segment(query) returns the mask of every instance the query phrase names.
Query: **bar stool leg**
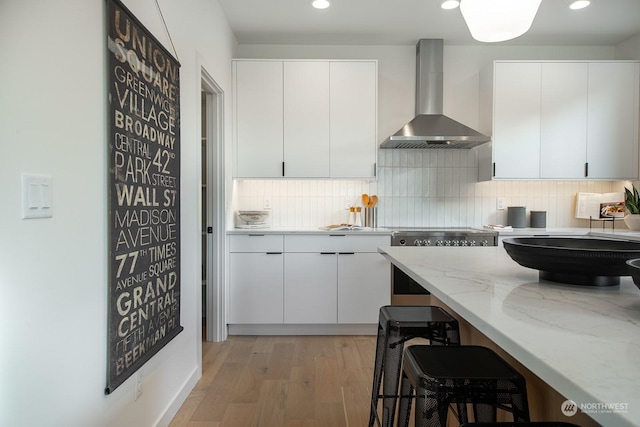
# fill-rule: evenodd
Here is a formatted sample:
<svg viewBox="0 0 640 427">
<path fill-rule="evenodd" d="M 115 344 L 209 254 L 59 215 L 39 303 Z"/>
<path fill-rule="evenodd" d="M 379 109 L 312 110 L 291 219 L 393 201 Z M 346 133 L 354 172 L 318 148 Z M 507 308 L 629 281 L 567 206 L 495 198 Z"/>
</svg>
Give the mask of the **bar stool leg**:
<svg viewBox="0 0 640 427">
<path fill-rule="evenodd" d="M 379 324 L 374 367 L 374 374 L 372 392 L 370 412 L 369 427 L 373 427 L 376 419 L 378 396 L 379 395 L 383 368 L 384 350 L 387 344 L 384 329 Z"/>
<path fill-rule="evenodd" d="M 404 346 L 404 342 L 398 337 L 391 335 L 390 339 L 397 339 L 396 343 L 391 343 L 387 342 L 384 366 L 383 385 L 383 390 L 395 390 L 394 394 L 390 396 L 385 395 L 383 398 L 383 414 L 382 425 L 385 427 L 391 427 L 396 410 L 397 398 L 396 394 L 399 387 L 399 374 L 401 371 L 402 358 Z"/>
<path fill-rule="evenodd" d="M 415 426 L 426 427 L 446 427 L 449 408 L 449 401 L 446 396 L 443 396 L 439 393 L 428 390 L 416 390 L 415 402 L 416 401 L 414 418 L 415 422 Z"/>
</svg>

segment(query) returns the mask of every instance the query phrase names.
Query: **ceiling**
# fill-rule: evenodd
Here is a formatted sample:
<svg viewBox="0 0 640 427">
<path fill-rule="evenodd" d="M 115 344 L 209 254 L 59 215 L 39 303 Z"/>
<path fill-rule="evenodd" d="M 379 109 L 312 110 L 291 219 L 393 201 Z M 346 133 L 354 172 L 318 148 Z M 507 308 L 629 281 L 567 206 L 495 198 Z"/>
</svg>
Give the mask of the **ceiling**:
<svg viewBox="0 0 640 427">
<path fill-rule="evenodd" d="M 480 45 L 471 36 L 458 9 L 444 11 L 440 6 L 442 0 L 333 0 L 333 5 L 329 9 L 317 10 L 311 7 L 310 0 L 218 0 L 224 11 L 239 44 L 371 45 L 415 45 L 419 39 L 430 38 L 444 39 L 444 43 L 450 45 Z M 526 45 L 545 46 L 562 45 L 613 46 L 640 32 L 640 0 L 592 0 L 592 5 L 585 9 L 574 11 L 567 8 L 571 0 L 543 0 L 531 29 L 525 35 L 500 45 Z"/>
</svg>

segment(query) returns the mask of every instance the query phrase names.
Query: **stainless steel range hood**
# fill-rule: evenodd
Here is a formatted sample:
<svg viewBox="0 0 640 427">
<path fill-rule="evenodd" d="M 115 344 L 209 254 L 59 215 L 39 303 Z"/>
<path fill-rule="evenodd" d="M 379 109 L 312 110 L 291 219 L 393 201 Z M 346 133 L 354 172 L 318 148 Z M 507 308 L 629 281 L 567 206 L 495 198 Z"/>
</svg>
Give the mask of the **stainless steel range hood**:
<svg viewBox="0 0 640 427">
<path fill-rule="evenodd" d="M 489 141 L 490 138 L 470 128 L 463 124 L 443 115 L 443 39 L 421 39 L 416 46 L 416 117 L 387 139 L 379 147 L 384 149 L 397 148 L 424 149 L 429 148 L 453 148 L 468 149 Z"/>
</svg>

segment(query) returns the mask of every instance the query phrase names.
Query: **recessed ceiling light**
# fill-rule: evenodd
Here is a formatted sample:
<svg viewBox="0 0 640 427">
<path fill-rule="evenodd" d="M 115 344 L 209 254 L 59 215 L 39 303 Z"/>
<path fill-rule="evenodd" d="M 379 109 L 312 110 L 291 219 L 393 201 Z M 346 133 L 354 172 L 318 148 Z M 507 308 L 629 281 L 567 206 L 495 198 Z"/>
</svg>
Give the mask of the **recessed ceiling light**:
<svg viewBox="0 0 640 427">
<path fill-rule="evenodd" d="M 331 4 L 332 3 L 328 0 L 313 0 L 311 3 L 314 8 L 319 9 L 324 9 L 328 8 Z"/>
<path fill-rule="evenodd" d="M 588 0 L 575 0 L 577 1 L 573 1 L 570 5 L 570 9 L 576 10 L 585 8 L 590 5 L 590 1 Z"/>
<path fill-rule="evenodd" d="M 460 2 L 457 0 L 446 0 L 441 4 L 441 8 L 444 9 L 451 10 L 449 9 L 454 9 L 458 7 Z"/>
</svg>

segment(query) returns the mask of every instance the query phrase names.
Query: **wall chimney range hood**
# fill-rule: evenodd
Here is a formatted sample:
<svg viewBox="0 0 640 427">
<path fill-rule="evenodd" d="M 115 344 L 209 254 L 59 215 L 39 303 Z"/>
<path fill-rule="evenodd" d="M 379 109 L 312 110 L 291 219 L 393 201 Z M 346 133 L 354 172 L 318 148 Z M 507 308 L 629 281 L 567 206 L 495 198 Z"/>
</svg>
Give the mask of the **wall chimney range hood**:
<svg viewBox="0 0 640 427">
<path fill-rule="evenodd" d="M 470 128 L 463 124 L 443 115 L 443 39 L 421 39 L 416 46 L 416 117 L 387 139 L 379 147 L 383 149 L 399 148 L 414 149 L 447 148 L 468 149 L 490 141 L 490 138 Z"/>
</svg>

